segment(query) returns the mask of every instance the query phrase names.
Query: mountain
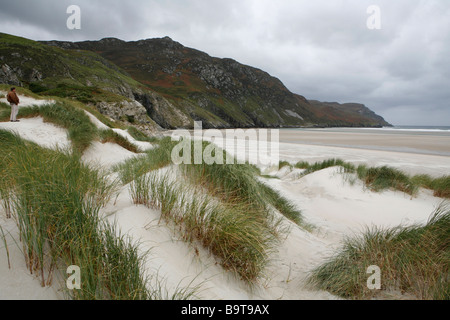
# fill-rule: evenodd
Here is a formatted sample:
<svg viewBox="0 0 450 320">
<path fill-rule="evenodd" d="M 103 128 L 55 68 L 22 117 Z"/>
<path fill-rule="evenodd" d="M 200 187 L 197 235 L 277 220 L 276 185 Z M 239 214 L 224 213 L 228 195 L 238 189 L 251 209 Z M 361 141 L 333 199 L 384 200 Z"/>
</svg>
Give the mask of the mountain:
<svg viewBox="0 0 450 320">
<path fill-rule="evenodd" d="M 60 87 L 91 93 L 93 87 L 101 93 L 100 97 L 95 91 L 90 102 L 99 106 L 101 96 L 107 96 L 106 92 L 137 102 L 144 107 L 149 117 L 162 128 L 192 127 L 194 120 L 203 122 L 204 128 L 331 126 L 385 126 L 389 125 L 382 117 L 378 116 L 362 105 L 326 103 L 315 101 L 309 101 L 303 96 L 290 92 L 280 80 L 259 69 L 241 64 L 233 59 L 219 59 L 197 50 L 186 47 L 168 37 L 128 42 L 113 38 L 107 38 L 99 41 L 67 42 L 56 41 L 36 42 L 3 34 L 0 34 L 0 82 L 21 83 L 32 90 L 51 94 Z"/>
</svg>

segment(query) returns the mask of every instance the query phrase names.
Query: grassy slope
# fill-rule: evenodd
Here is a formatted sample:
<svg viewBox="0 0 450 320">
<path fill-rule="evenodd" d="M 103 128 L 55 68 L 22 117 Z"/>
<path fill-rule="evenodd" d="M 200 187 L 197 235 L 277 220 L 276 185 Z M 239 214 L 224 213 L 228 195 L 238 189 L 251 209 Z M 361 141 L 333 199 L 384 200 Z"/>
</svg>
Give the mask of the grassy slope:
<svg viewBox="0 0 450 320">
<path fill-rule="evenodd" d="M 50 94 L 59 96 L 59 91 L 55 90 L 57 86 L 77 89 L 90 90 L 98 94 L 103 94 L 100 101 L 117 100 L 119 97 L 100 89 L 105 88 L 110 89 L 125 84 L 131 87 L 138 87 L 140 84 L 132 79 L 119 69 L 109 62 L 92 52 L 86 51 L 69 51 L 58 48 L 45 45 L 35 41 L 0 33 L 0 53 L 8 57 L 10 62 L 25 71 L 25 76 L 29 76 L 33 70 L 40 72 L 44 77 L 43 81 L 38 83 L 41 87 L 41 92 L 50 87 Z M 87 87 L 87 81 L 91 82 L 92 88 Z"/>
</svg>

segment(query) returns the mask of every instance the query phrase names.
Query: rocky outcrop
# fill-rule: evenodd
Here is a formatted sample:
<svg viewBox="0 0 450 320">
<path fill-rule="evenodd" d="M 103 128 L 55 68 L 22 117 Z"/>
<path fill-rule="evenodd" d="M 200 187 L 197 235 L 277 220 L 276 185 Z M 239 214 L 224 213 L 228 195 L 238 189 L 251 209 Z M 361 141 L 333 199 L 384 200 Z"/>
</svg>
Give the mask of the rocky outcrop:
<svg viewBox="0 0 450 320">
<path fill-rule="evenodd" d="M 0 83 L 8 84 L 18 86 L 22 86 L 22 83 L 16 73 L 18 71 L 14 71 L 8 64 L 2 64 L 0 70 Z M 21 73 L 19 69 L 19 74 Z"/>
<path fill-rule="evenodd" d="M 139 92 L 134 92 L 134 98 L 140 102 L 145 109 L 148 115 L 160 126 L 164 128 L 174 129 L 179 128 L 189 128 L 193 126 L 193 122 L 187 115 L 183 113 L 170 103 L 168 100 L 157 94 L 149 91 L 145 93 Z"/>
<path fill-rule="evenodd" d="M 125 121 L 129 122 L 133 124 L 150 124 L 150 120 L 148 116 L 145 108 L 139 102 L 135 101 L 128 101 L 124 100 L 124 101 L 112 103 L 113 102 L 99 102 L 96 106 L 99 111 L 103 114 L 109 117 L 114 120 L 119 121 Z"/>
</svg>

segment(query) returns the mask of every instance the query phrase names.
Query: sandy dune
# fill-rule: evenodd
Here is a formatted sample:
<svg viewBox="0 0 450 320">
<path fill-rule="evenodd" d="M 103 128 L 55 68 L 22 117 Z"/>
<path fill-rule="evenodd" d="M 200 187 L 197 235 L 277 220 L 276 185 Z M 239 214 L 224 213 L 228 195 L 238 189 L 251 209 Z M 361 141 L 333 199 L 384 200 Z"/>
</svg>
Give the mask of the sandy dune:
<svg viewBox="0 0 450 320">
<path fill-rule="evenodd" d="M 148 251 L 147 272 L 158 275 L 165 283 L 170 292 L 180 287 L 200 285 L 198 299 L 227 299 L 232 300 L 265 299 L 271 300 L 278 299 L 294 300 L 307 299 L 337 299 L 326 292 L 316 291 L 306 287 L 304 281 L 311 269 L 320 264 L 338 248 L 344 237 L 358 233 L 370 226 L 386 227 L 424 223 L 442 200 L 423 190 L 414 199 L 400 192 L 390 191 L 375 193 L 366 189 L 354 176 L 341 173 L 340 168 L 331 168 L 314 173 L 300 179 L 298 175 L 301 171 L 285 168 L 271 173 L 279 178 L 262 180 L 278 190 L 301 209 L 307 222 L 317 227 L 313 232 L 308 232 L 288 221 L 284 222 L 290 231 L 273 255 L 265 273 L 256 287 L 250 288 L 218 265 L 212 256 L 200 248 L 183 242 L 172 227 L 159 221 L 161 212 L 132 204 L 127 186 L 123 187 L 117 198 L 101 210 L 106 219 L 116 222 L 121 231 L 128 234 L 141 243 L 142 252 Z M 338 157 L 360 163 L 396 166 L 411 172 L 440 174 L 450 173 L 450 162 L 448 157 L 408 153 L 282 143 L 280 147 L 280 158 L 293 162 L 304 160 L 311 161 Z M 12 268 L 8 269 L 8 262 L 3 242 L 0 240 L 0 299 L 62 299 L 61 295 L 56 288 L 41 288 L 38 281 L 25 270 L 24 258 L 20 251 L 17 228 L 12 220 L 7 220 L 4 211 L 0 208 L 0 225 L 6 234 Z M 23 137 L 45 146 L 67 147 L 69 142 L 64 130 L 42 122 L 38 117 L 14 124 L 14 129 Z M 83 161 L 109 167 L 136 155 L 116 145 L 95 143 L 84 154 Z M 0 123 L 0 128 L 12 129 L 11 123 Z"/>
</svg>

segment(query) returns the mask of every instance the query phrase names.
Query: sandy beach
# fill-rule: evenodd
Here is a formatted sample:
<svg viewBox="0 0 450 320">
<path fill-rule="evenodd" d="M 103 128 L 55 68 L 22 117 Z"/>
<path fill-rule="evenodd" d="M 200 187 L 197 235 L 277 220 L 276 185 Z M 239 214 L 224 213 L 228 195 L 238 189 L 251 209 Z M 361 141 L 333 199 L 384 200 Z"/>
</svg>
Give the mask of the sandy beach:
<svg viewBox="0 0 450 320">
<path fill-rule="evenodd" d="M 285 143 L 305 144 L 363 149 L 422 154 L 450 156 L 450 131 L 438 130 L 414 130 L 388 129 L 390 128 L 378 129 L 335 128 L 333 129 L 284 129 L 280 130 L 280 142 Z"/>
<path fill-rule="evenodd" d="M 280 243 L 277 251 L 271 257 L 268 267 L 257 285 L 251 288 L 221 267 L 209 253 L 196 246 L 182 241 L 174 228 L 160 221 L 161 212 L 132 204 L 128 186 L 123 186 L 116 198 L 100 212 L 104 218 L 117 223 L 121 231 L 140 242 L 142 252 L 149 251 L 146 270 L 149 274 L 158 274 L 170 292 L 180 287 L 199 285 L 197 299 L 251 300 L 256 299 L 269 300 L 338 299 L 327 292 L 314 290 L 305 285 L 305 279 L 313 268 L 318 266 L 338 248 L 345 237 L 360 233 L 366 228 L 374 226 L 382 227 L 403 226 L 425 223 L 434 210 L 442 201 L 427 190 L 420 190 L 417 196 L 413 197 L 398 191 L 373 192 L 364 187 L 361 181 L 337 168 L 330 168 L 299 178 L 299 169 L 284 168 L 269 173 L 276 178 L 262 180 L 277 190 L 301 210 L 307 222 L 317 227 L 312 233 L 287 220 L 283 221 L 290 232 Z M 373 132 L 328 132 L 314 130 L 301 132 L 281 131 L 280 159 L 295 163 L 299 161 L 313 162 L 333 158 L 339 158 L 358 164 L 363 163 L 380 166 L 385 165 L 399 168 L 408 173 L 427 173 L 438 176 L 450 174 L 450 156 L 433 154 L 437 152 L 450 152 L 450 139 L 449 135 L 385 133 Z M 6 241 L 10 252 L 9 265 L 4 243 L 0 240 L 0 299 L 63 299 L 57 286 L 41 289 L 38 279 L 27 272 L 18 237 L 18 230 L 13 220 L 7 219 L 2 207 L 0 213 L 0 225 L 6 235 Z M 19 123 L 0 123 L 0 129 L 13 130 L 23 137 L 47 147 L 67 147 L 70 143 L 64 130 L 48 123 L 43 123 L 41 118 L 25 119 Z M 103 144 L 96 142 L 85 153 L 82 160 L 86 163 L 100 165 L 105 169 L 137 155 L 114 144 Z M 141 148 L 152 148 L 151 144 L 140 144 Z M 119 131 L 123 135 L 132 140 L 128 133 Z M 94 123 L 101 125 L 90 115 Z"/>
</svg>

